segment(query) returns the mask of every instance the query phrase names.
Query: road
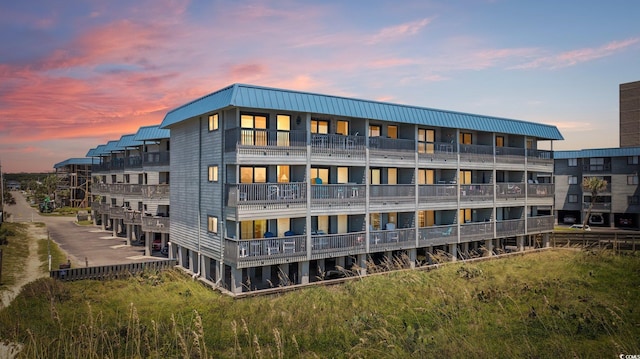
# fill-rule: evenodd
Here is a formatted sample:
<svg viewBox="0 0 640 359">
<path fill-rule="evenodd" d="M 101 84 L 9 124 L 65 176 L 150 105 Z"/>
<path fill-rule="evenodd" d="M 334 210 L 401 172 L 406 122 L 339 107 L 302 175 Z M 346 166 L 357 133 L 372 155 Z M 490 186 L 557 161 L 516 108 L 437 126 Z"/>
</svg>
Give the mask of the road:
<svg viewBox="0 0 640 359">
<path fill-rule="evenodd" d="M 137 262 L 160 258 L 144 256 L 144 248 L 140 246 L 127 246 L 125 238 L 113 237 L 111 231 L 104 231 L 96 226 L 80 226 L 75 223 L 75 217 L 61 217 L 53 215 L 42 215 L 36 210 L 29 206 L 23 194 L 18 191 L 11 192 L 16 200 L 16 205 L 5 205 L 5 211 L 11 214 L 8 222 L 40 222 L 45 223 L 50 239 L 56 243 L 68 256 L 74 267 L 95 266 Z M 55 263 L 53 269 L 58 268 Z"/>
</svg>

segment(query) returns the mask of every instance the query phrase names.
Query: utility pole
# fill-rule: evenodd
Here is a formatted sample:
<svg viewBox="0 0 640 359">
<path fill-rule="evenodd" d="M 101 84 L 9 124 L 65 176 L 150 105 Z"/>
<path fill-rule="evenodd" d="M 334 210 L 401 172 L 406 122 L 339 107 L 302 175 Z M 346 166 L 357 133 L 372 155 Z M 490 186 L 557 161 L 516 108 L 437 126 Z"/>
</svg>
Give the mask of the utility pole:
<svg viewBox="0 0 640 359">
<path fill-rule="evenodd" d="M 2 168 L 1 161 L 0 163 L 0 224 L 4 222 L 4 182 Z"/>
</svg>

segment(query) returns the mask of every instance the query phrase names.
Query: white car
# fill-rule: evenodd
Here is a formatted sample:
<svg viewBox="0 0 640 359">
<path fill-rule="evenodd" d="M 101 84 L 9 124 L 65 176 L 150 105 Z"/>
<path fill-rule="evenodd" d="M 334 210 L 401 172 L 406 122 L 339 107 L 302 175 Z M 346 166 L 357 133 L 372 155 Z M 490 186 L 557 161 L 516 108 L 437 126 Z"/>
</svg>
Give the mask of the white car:
<svg viewBox="0 0 640 359">
<path fill-rule="evenodd" d="M 570 226 L 571 229 L 576 229 L 580 230 L 591 231 L 591 229 L 588 225 L 584 225 L 584 229 L 582 224 L 575 224 Z"/>
</svg>

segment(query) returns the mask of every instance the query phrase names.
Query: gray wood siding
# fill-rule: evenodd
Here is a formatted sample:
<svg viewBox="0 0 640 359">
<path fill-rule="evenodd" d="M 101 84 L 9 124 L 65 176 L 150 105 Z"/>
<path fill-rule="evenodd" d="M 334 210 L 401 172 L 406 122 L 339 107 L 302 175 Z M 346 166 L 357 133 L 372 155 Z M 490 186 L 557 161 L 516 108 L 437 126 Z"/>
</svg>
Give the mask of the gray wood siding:
<svg viewBox="0 0 640 359">
<path fill-rule="evenodd" d="M 201 198 L 201 210 L 202 216 L 200 226 L 203 230 L 200 249 L 202 254 L 215 259 L 220 259 L 222 251 L 222 223 L 223 219 L 222 210 L 222 204 L 224 181 L 224 166 L 222 162 L 222 138 L 223 130 L 212 131 L 208 131 L 208 121 L 203 121 L 200 128 L 201 138 L 201 184 L 200 188 Z M 212 233 L 208 231 L 208 216 L 214 216 L 218 218 L 218 233 Z M 208 170 L 209 166 L 218 166 L 218 182 L 209 182 L 208 177 Z M 223 114 L 220 119 L 223 123 Z"/>
<path fill-rule="evenodd" d="M 176 149 L 170 152 L 171 169 L 170 178 L 171 226 L 170 231 L 171 241 L 179 245 L 195 251 L 198 249 L 198 232 L 201 228 L 198 222 L 198 211 L 199 195 L 198 191 L 199 157 L 199 133 L 198 120 L 191 120 L 182 123 L 171 128 L 171 146 Z"/>
</svg>

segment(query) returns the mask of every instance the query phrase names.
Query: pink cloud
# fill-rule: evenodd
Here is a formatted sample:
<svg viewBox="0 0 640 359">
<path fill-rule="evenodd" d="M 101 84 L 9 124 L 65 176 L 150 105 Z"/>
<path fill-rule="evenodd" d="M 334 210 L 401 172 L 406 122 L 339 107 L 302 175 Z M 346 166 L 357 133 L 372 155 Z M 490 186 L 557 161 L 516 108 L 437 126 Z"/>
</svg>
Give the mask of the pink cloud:
<svg viewBox="0 0 640 359">
<path fill-rule="evenodd" d="M 383 28 L 379 32 L 372 36 L 368 39 L 368 44 L 375 44 L 381 42 L 390 41 L 410 36 L 417 34 L 420 30 L 433 21 L 429 18 L 425 18 L 425 19 L 409 22 L 402 24 Z"/>
<path fill-rule="evenodd" d="M 554 55 L 538 57 L 532 61 L 511 67 L 514 69 L 528 69 L 545 67 L 554 69 L 571 66 L 581 63 L 586 62 L 605 57 L 611 56 L 632 46 L 640 42 L 640 38 L 632 38 L 627 40 L 617 41 L 613 41 L 600 47 L 592 48 L 583 48 L 564 52 Z"/>
</svg>

